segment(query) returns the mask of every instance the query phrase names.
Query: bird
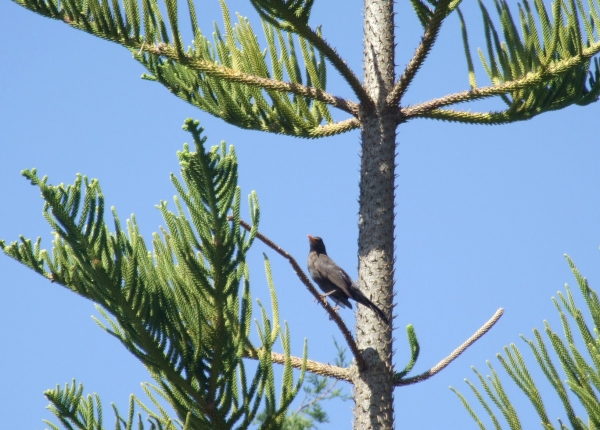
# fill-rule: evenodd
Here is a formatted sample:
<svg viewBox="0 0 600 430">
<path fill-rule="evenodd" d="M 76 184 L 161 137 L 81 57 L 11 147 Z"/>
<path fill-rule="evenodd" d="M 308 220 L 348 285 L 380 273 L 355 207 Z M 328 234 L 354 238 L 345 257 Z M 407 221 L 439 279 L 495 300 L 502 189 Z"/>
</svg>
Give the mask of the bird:
<svg viewBox="0 0 600 430">
<path fill-rule="evenodd" d="M 308 235 L 310 246 L 310 251 L 308 257 L 308 269 L 311 276 L 314 281 L 324 293 L 324 296 L 329 296 L 333 299 L 335 303 L 347 308 L 352 308 L 349 298 L 371 309 L 384 323 L 389 324 L 389 320 L 381 309 L 368 299 L 346 272 L 335 263 L 327 254 L 323 240 L 319 237 L 315 237 Z"/>
</svg>

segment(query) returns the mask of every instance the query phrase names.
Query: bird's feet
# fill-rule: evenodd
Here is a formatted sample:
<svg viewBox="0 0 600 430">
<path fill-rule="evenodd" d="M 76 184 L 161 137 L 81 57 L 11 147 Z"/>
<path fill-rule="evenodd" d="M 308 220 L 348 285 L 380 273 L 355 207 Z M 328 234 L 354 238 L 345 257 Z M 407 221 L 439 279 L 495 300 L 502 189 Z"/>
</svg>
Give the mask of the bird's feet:
<svg viewBox="0 0 600 430">
<path fill-rule="evenodd" d="M 324 294 L 319 294 L 319 297 L 324 300 L 333 293 L 336 291 L 331 291 L 331 292 Z M 336 304 L 335 309 L 339 309 Z M 318 300 L 315 297 L 314 301 Z"/>
<path fill-rule="evenodd" d="M 320 294 L 319 297 L 326 300 L 326 299 L 331 293 L 332 292 L 325 294 Z M 337 312 L 338 312 L 340 308 L 336 305 L 332 307 L 333 310 Z M 317 300 L 316 296 L 313 301 L 313 303 Z"/>
<path fill-rule="evenodd" d="M 323 300 L 327 300 L 326 299 L 329 294 L 319 294 L 319 298 Z M 313 304 L 317 299 L 317 298 L 316 296 L 313 300 Z"/>
</svg>

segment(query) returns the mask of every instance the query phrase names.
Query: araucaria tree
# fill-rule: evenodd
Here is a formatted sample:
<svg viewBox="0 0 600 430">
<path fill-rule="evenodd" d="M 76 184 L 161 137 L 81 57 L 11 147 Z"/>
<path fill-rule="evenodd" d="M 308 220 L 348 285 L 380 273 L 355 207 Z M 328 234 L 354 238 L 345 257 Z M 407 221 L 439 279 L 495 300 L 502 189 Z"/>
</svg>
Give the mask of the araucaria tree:
<svg viewBox="0 0 600 430">
<path fill-rule="evenodd" d="M 246 18 L 232 25 L 227 5 L 222 1 L 224 29 L 210 42 L 197 25 L 197 13 L 193 0 L 188 1 L 186 13 L 193 31 L 193 45 L 186 48 L 180 32 L 183 20 L 176 0 L 62 0 L 13 0 L 33 12 L 126 47 L 149 72 L 144 78 L 158 82 L 187 102 L 238 127 L 305 138 L 322 138 L 360 128 L 361 150 L 359 212 L 359 287 L 391 320 L 393 315 L 394 279 L 394 195 L 396 134 L 398 127 L 416 118 L 494 125 L 526 120 L 547 111 L 595 102 L 600 92 L 598 63 L 600 15 L 597 1 L 559 0 L 548 6 L 541 0 L 523 1 L 516 21 L 506 1 L 496 0 L 494 15 L 481 3 L 487 53 L 478 52 L 491 84 L 477 85 L 466 24 L 459 8 L 461 0 L 410 0 L 424 30 L 420 43 L 401 74 L 396 74 L 394 4 L 392 0 L 364 0 L 364 74 L 361 80 L 325 38 L 327 30 L 312 26 L 310 16 L 314 0 L 249 0 L 260 16 L 266 46 L 261 47 L 257 36 Z M 96 302 L 111 324 L 107 329 L 146 365 L 159 385 L 154 389 L 173 406 L 177 417 L 170 418 L 165 410 L 151 414 L 155 428 L 248 428 L 261 404 L 267 405 L 263 428 L 280 428 L 299 385 L 292 380 L 292 366 L 353 383 L 355 429 L 392 429 L 394 420 L 393 393 L 396 387 L 419 382 L 437 373 L 495 323 L 501 311 L 446 359 L 422 375 L 408 377 L 420 351 L 412 326 L 407 329 L 413 355 L 402 371 L 394 370 L 392 328 L 367 307 L 357 307 L 355 339 L 324 297 L 320 297 L 294 259 L 258 232 L 258 205 L 251 195 L 251 225 L 240 219 L 234 155 L 218 148 L 206 150 L 196 122 L 188 121 L 186 125 L 197 145 L 195 154 L 186 149 L 180 154 L 185 187 L 173 180 L 192 221 L 178 201 L 176 214 L 161 206 L 168 229 L 154 239 L 154 253 L 148 253 L 132 219 L 126 236 L 117 220 L 112 234 L 103 222 L 103 198 L 97 182 L 79 178 L 73 187 L 52 187 L 30 170 L 24 174 L 39 187 L 46 202 L 46 216 L 57 234 L 52 255 L 29 241 L 3 247 L 5 252 L 43 275 Z M 248 341 L 250 294 L 244 256 L 253 239 L 258 237 L 290 261 L 300 278 L 339 326 L 355 359 L 349 368 L 327 366 L 289 356 L 289 335 L 280 329 L 274 292 L 273 323 L 263 314 L 259 346 Z M 403 97 L 433 47 L 441 27 L 452 13 L 459 16 L 465 55 L 470 89 L 412 106 L 403 105 Z M 84 399 L 74 386 L 47 393 L 65 427 L 93 428 L 95 399 Z M 327 67 L 334 67 L 354 93 L 355 100 L 347 100 L 326 91 Z M 477 112 L 455 107 L 486 98 L 498 98 L 507 105 L 503 111 Z M 285 366 L 282 394 L 276 402 L 272 368 L 274 362 Z M 256 373 L 249 377 L 244 366 L 244 358 L 260 359 Z M 284 355 L 271 351 L 277 336 L 283 336 Z M 349 117 L 336 123 L 329 112 L 334 107 Z M 134 421 L 132 416 L 119 418 L 119 425 Z"/>
</svg>

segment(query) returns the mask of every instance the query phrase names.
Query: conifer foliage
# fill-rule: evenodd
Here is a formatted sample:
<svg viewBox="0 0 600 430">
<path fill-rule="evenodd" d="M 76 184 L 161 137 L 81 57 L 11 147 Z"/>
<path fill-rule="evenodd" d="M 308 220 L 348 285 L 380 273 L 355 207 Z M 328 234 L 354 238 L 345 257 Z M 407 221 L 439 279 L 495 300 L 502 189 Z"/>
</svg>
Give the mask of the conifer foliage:
<svg viewBox="0 0 600 430">
<path fill-rule="evenodd" d="M 346 122 L 334 126 L 326 102 L 332 103 L 332 97 L 324 95 L 327 78 L 323 53 L 315 54 L 315 47 L 302 36 L 298 38 L 305 71 L 303 75 L 292 34 L 264 21 L 263 28 L 268 44 L 267 52 L 262 50 L 252 27 L 246 18 L 239 16 L 237 24 L 233 27 L 227 5 L 221 0 L 225 30 L 223 35 L 215 26 L 214 43 L 210 42 L 198 27 L 194 2 L 188 2 L 194 45 L 184 50 L 178 22 L 178 6 L 176 0 L 167 0 L 166 5 L 168 20 L 164 20 L 157 0 L 127 0 L 121 4 L 116 0 L 112 1 L 112 8 L 106 0 L 60 2 L 52 0 L 26 0 L 20 4 L 44 16 L 61 20 L 74 27 L 122 45 L 130 50 L 135 58 L 151 72 L 143 78 L 162 83 L 174 94 L 202 110 L 240 127 L 304 137 L 316 137 L 339 133 L 357 126 Z M 332 126 L 321 127 L 323 120 Z M 311 35 L 321 40 L 318 32 Z M 284 75 L 290 82 L 284 83 Z"/>
<path fill-rule="evenodd" d="M 600 74 L 598 59 L 593 57 L 600 49 L 597 33 L 600 23 L 599 9 L 596 2 L 589 1 L 587 12 L 582 1 L 555 1 L 549 9 L 542 0 L 525 1 L 518 5 L 519 20 L 514 19 L 509 6 L 505 0 L 495 0 L 495 7 L 500 23 L 499 30 L 486 6 L 479 0 L 484 26 L 487 57 L 479 49 L 479 56 L 490 81 L 499 87 L 511 89 L 501 97 L 507 106 L 507 110 L 472 116 L 472 122 L 481 122 L 489 124 L 525 120 L 544 112 L 559 109 L 573 104 L 586 105 L 597 101 L 600 94 Z M 469 81 L 474 91 L 477 87 L 464 19 L 459 10 L 463 33 L 463 39 L 469 72 Z M 506 41 L 502 43 L 501 34 Z"/>
<path fill-rule="evenodd" d="M 478 86 L 461 0 L 410 0 L 423 31 L 412 58 L 396 60 L 396 26 L 393 0 L 364 0 L 363 80 L 326 40 L 321 28 L 310 25 L 315 0 L 249 0 L 260 17 L 266 45 L 261 47 L 257 35 L 247 19 L 240 16 L 234 26 L 227 5 L 221 0 L 224 28 L 215 28 L 211 42 L 200 29 L 194 0 L 187 0 L 186 20 L 191 26 L 191 46 L 185 48 L 178 0 L 13 0 L 24 8 L 125 47 L 149 72 L 142 77 L 159 83 L 185 101 L 238 127 L 305 138 L 320 138 L 360 129 L 361 155 L 358 236 L 359 286 L 393 322 L 396 183 L 397 128 L 416 118 L 491 125 L 526 120 L 547 111 L 596 102 L 600 94 L 600 70 L 596 55 L 600 52 L 600 3 L 596 0 L 555 0 L 550 8 L 541 0 L 524 0 L 518 7 L 518 19 L 505 0 L 494 0 L 495 14 L 480 1 L 484 32 L 480 58 L 490 83 Z M 56 234 L 52 255 L 28 240 L 2 247 L 6 253 L 52 280 L 96 302 L 108 321 L 106 328 L 149 368 L 158 385 L 151 389 L 175 408 L 178 423 L 193 429 L 247 427 L 255 417 L 261 398 L 266 402 L 264 428 L 278 428 L 298 387 L 292 380 L 291 366 L 354 384 L 354 429 L 394 429 L 393 391 L 397 387 L 417 383 L 436 375 L 490 328 L 502 314 L 501 310 L 480 330 L 437 365 L 416 376 L 408 377 L 417 359 L 420 348 L 412 325 L 407 328 L 412 356 L 404 371 L 395 374 L 393 326 L 379 324 L 371 313 L 357 309 L 356 339 L 322 296 L 320 302 L 342 331 L 357 366 L 341 368 L 289 357 L 289 332 L 280 330 L 274 291 L 272 324 L 263 308 L 259 347 L 249 344 L 250 295 L 245 255 L 257 233 L 259 212 L 255 194 L 250 197 L 251 225 L 241 223 L 234 154 L 222 148 L 205 151 L 197 124 L 187 121 L 198 151 L 180 153 L 184 183 L 172 180 L 180 195 L 173 213 L 163 204 L 159 205 L 167 226 L 162 237 L 154 236 L 154 252 L 148 254 L 133 217 L 124 233 L 113 210 L 116 231 L 110 233 L 104 223 L 104 201 L 98 183 L 79 176 L 73 186 L 50 186 L 32 170 L 24 173 L 40 189 L 47 203 L 45 213 Z M 469 89 L 410 106 L 403 98 L 429 55 L 446 20 L 456 13 L 460 21 Z M 79 428 L 92 428 L 101 404 L 93 397 L 83 398 L 76 383 L 48 394 L 59 416 Z M 280 335 L 286 353 L 276 360 L 284 365 L 282 394 L 277 404 L 271 367 L 271 347 Z M 333 67 L 352 91 L 354 101 L 327 92 L 327 65 Z M 505 103 L 504 110 L 478 112 L 456 106 L 492 97 Z M 265 237 L 264 242 L 290 261 L 301 281 L 320 298 L 293 258 Z M 252 377 L 247 376 L 241 357 L 259 358 L 259 367 Z M 153 426 L 174 426 L 165 413 L 153 415 Z M 334 120 L 330 108 L 338 109 L 345 119 Z M 118 422 L 131 423 L 133 408 L 127 417 Z M 248 226 L 249 233 L 241 234 L 240 226 Z M 397 64 L 407 64 L 399 74 Z M 267 277 L 272 288 L 267 260 Z"/>
<path fill-rule="evenodd" d="M 359 128 L 359 104 L 327 93 L 326 61 L 341 74 L 364 108 L 372 103 L 360 81 L 334 49 L 325 40 L 319 28 L 313 29 L 308 24 L 314 0 L 250 0 L 261 18 L 267 47 L 261 48 L 254 30 L 246 18 L 238 16 L 238 23 L 233 26 L 227 5 L 220 0 L 223 12 L 224 34 L 215 26 L 214 41 L 210 42 L 198 26 L 194 1 L 188 0 L 188 11 L 193 37 L 193 45 L 185 49 L 180 28 L 178 1 L 165 0 L 166 20 L 157 0 L 29 0 L 13 0 L 18 4 L 41 15 L 62 21 L 73 27 L 122 45 L 131 51 L 135 59 L 150 71 L 143 78 L 161 83 L 180 98 L 205 111 L 239 127 L 310 138 L 330 136 Z M 455 11 L 460 19 L 470 90 L 453 94 L 401 109 L 398 124 L 414 118 L 426 118 L 478 124 L 499 124 L 529 119 L 543 112 L 560 109 L 573 104 L 585 105 L 597 101 L 600 92 L 598 59 L 593 57 L 600 51 L 597 29 L 600 25 L 600 9 L 596 1 L 588 1 L 587 9 L 580 0 L 557 1 L 549 8 L 540 0 L 526 0 L 518 5 L 518 20 L 505 0 L 494 0 L 496 18 L 480 0 L 487 55 L 480 49 L 478 54 L 492 85 L 481 87 L 477 85 L 466 23 L 460 8 L 461 0 L 410 0 L 424 30 L 423 39 L 413 58 L 387 98 L 388 108 L 397 106 L 429 53 L 446 18 Z M 506 103 L 507 109 L 495 112 L 475 112 L 443 108 L 488 97 L 498 97 Z M 329 105 L 349 114 L 352 118 L 335 122 L 329 110 Z M 300 46 L 301 57 L 296 53 L 295 34 Z"/>
<path fill-rule="evenodd" d="M 600 401 L 597 394 L 600 389 L 600 300 L 596 291 L 590 288 L 587 281 L 580 273 L 568 255 L 567 261 L 574 275 L 587 308 L 587 314 L 578 307 L 570 288 L 566 284 L 566 294 L 558 292 L 558 299 L 551 299 L 559 313 L 565 340 L 544 320 L 544 331 L 550 343 L 548 346 L 538 328 L 533 330 L 535 341 L 521 335 L 522 340 L 527 343 L 539 368 L 560 400 L 570 427 L 565 424 L 563 419 L 557 417 L 558 411 L 549 411 L 543 400 L 552 394 L 551 390 L 541 390 L 533 380 L 530 369 L 524 356 L 514 343 L 504 349 L 504 355 L 497 354 L 497 358 L 510 378 L 526 396 L 539 418 L 542 429 L 565 429 L 588 430 L 600 428 Z M 473 367 L 485 395 L 471 381 L 465 380 L 489 417 L 495 429 L 508 428 L 501 425 L 503 417 L 510 430 L 518 430 L 523 428 L 519 415 L 526 405 L 509 396 L 500 376 L 488 360 L 491 375 L 485 378 Z M 488 428 L 464 396 L 451 386 L 481 430 Z M 587 413 L 587 420 L 580 415 L 581 411 Z M 502 418 L 499 417 L 495 409 L 500 411 Z M 579 332 L 579 339 L 573 334 Z"/>
<path fill-rule="evenodd" d="M 249 195 L 250 217 L 254 227 L 248 234 L 240 226 L 240 190 L 237 184 L 237 163 L 233 146 L 228 151 L 224 143 L 207 150 L 197 121 L 187 120 L 184 127 L 194 137 L 195 153 L 186 145 L 179 155 L 183 183 L 172 175 L 172 181 L 180 197 L 175 199 L 176 212 L 169 211 L 165 201 L 158 205 L 167 227 L 153 237 L 153 251 L 149 251 L 139 232 L 134 216 L 127 223 L 126 234 L 113 207 L 114 231 L 110 231 L 104 220 L 104 198 L 98 182 L 79 175 L 73 185 L 51 186 L 32 169 L 22 172 L 40 190 L 45 203 L 44 214 L 55 235 L 52 252 L 41 249 L 40 238 L 35 243 L 25 238 L 9 245 L 0 242 L 4 252 L 48 279 L 94 302 L 106 322 L 96 322 L 117 339 L 146 366 L 156 383 L 143 387 L 155 406 L 155 412 L 132 397 L 129 412 L 124 418 L 117 410 L 117 429 L 133 426 L 135 403 L 139 404 L 150 416 L 150 428 L 179 429 L 247 429 L 255 418 L 260 406 L 266 407 L 267 420 L 262 428 L 280 428 L 289 405 L 300 388 L 304 372 L 294 384 L 290 359 L 290 333 L 280 329 L 277 302 L 268 263 L 265 259 L 272 301 L 272 322 L 261 304 L 261 322 L 258 326 L 260 346 L 249 343 L 252 304 L 246 255 L 256 235 L 260 212 L 255 192 Z M 74 380 L 71 385 L 46 392 L 51 408 L 65 428 L 102 429 L 101 403 L 97 396 L 84 397 Z M 272 347 L 279 337 L 286 357 L 280 398 L 277 402 L 271 358 Z M 259 361 L 256 370 L 249 373 L 242 358 L 251 352 Z M 171 418 L 158 400 L 166 400 L 177 414 Z M 143 428 L 142 418 L 138 414 L 139 428 Z"/>
</svg>

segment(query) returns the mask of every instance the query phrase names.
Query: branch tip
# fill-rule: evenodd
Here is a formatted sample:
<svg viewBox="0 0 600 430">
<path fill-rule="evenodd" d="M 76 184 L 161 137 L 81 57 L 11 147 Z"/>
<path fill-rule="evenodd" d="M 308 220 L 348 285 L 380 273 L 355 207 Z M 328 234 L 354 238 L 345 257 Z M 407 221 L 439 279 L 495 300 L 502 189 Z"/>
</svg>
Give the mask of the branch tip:
<svg viewBox="0 0 600 430">
<path fill-rule="evenodd" d="M 394 381 L 394 386 L 401 386 L 414 384 L 430 378 L 441 371 L 459 356 L 469 347 L 491 329 L 504 313 L 504 308 L 499 308 L 493 316 L 479 329 L 469 338 L 449 355 L 429 370 L 419 375 L 410 378 L 402 379 L 399 378 Z"/>
</svg>

